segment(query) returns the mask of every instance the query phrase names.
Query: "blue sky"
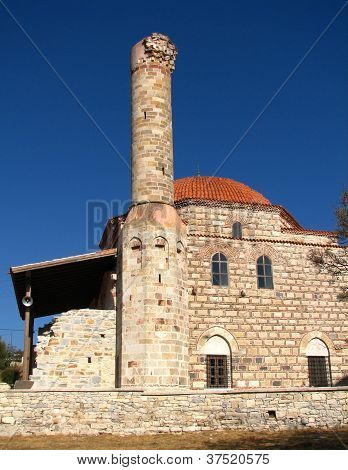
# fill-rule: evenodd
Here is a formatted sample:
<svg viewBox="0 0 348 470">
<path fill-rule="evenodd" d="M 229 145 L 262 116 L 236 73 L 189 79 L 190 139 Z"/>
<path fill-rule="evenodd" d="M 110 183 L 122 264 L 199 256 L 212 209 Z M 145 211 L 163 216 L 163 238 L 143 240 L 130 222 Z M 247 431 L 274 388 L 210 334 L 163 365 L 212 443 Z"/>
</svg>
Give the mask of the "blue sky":
<svg viewBox="0 0 348 470">
<path fill-rule="evenodd" d="M 291 0 L 188 2 L 99 1 L 57 0 L 43 1 L 7 0 L 7 6 L 84 105 L 125 159 L 129 161 L 130 133 L 129 54 L 131 46 L 152 31 L 167 33 L 180 49 L 173 78 L 173 111 L 175 178 L 194 175 L 199 162 L 201 174 L 211 175 L 344 3 L 343 1 Z M 128 169 L 0 4 L 0 53 L 1 67 L 0 158 L 1 249 L 0 264 L 0 328 L 22 328 L 8 274 L 9 266 L 83 253 L 89 249 L 86 239 L 86 204 L 88 200 L 127 201 L 130 195 L 130 177 Z M 262 193 L 274 203 L 283 205 L 306 227 L 317 229 L 335 229 L 334 209 L 347 182 L 348 168 L 348 90 L 346 85 L 348 72 L 348 5 L 217 174 L 244 182 Z M 21 345 L 21 336 L 15 334 L 14 342 Z"/>
</svg>

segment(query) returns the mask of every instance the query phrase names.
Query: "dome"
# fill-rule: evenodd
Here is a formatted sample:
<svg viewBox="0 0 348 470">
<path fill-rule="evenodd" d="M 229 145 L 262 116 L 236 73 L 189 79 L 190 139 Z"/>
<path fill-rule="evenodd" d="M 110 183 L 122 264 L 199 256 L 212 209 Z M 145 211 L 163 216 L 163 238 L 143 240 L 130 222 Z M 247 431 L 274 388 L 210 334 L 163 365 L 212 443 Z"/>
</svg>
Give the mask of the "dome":
<svg viewBox="0 0 348 470">
<path fill-rule="evenodd" d="M 228 178 L 200 176 L 182 178 L 174 181 L 174 197 L 176 203 L 186 200 L 201 200 L 219 202 L 231 202 L 249 204 L 256 204 L 271 205 L 270 201 L 263 196 L 263 195 L 242 183 L 233 180 Z"/>
</svg>

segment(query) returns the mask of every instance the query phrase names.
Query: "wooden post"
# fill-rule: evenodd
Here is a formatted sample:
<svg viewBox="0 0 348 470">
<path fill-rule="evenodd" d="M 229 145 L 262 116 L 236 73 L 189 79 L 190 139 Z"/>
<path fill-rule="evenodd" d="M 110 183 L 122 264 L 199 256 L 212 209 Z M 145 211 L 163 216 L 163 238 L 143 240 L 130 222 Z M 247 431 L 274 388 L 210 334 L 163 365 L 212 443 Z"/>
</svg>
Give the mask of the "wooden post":
<svg viewBox="0 0 348 470">
<path fill-rule="evenodd" d="M 23 375 L 22 380 L 25 381 L 29 380 L 29 376 L 31 372 L 32 366 L 32 355 L 33 333 L 33 315 L 31 311 L 31 306 L 25 306 L 25 313 L 24 340 L 23 363 Z M 26 292 L 25 297 L 29 299 L 31 296 L 31 280 L 30 273 L 27 273 L 26 277 L 27 279 Z"/>
<path fill-rule="evenodd" d="M 34 315 L 32 311 L 30 313 L 29 332 L 30 345 L 29 354 L 29 377 L 32 373 L 33 369 L 33 345 L 34 325 Z"/>
<path fill-rule="evenodd" d="M 30 307 L 25 308 L 25 319 L 24 336 L 24 340 L 23 363 L 23 375 L 22 380 L 29 380 L 31 355 L 31 342 L 30 333 L 32 329 L 31 327 L 32 321 L 31 316 Z"/>
</svg>

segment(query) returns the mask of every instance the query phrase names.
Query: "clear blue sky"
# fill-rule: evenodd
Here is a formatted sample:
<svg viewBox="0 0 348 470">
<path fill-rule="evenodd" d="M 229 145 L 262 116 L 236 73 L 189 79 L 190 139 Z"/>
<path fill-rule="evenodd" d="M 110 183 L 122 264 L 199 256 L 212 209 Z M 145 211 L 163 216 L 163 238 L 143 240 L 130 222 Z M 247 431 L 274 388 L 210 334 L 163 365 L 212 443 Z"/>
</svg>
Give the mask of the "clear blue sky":
<svg viewBox="0 0 348 470">
<path fill-rule="evenodd" d="M 8 7 L 88 110 L 123 156 L 129 160 L 130 128 L 129 53 L 132 45 L 146 35 L 154 31 L 168 34 L 180 49 L 173 78 L 173 109 L 175 178 L 196 174 L 197 161 L 202 174 L 210 176 L 343 4 L 342 0 L 299 0 L 231 1 L 133 2 L 65 0 L 7 0 Z M 108 201 L 129 199 L 130 172 L 56 77 L 0 3 L 0 59 L 1 63 L 0 112 L 1 197 L 0 328 L 22 328 L 8 274 L 9 266 L 83 253 L 86 249 L 86 201 L 96 199 Z M 347 182 L 348 66 L 348 5 L 226 163 L 218 174 L 244 182 L 262 193 L 274 203 L 283 205 L 306 227 L 317 229 L 335 229 L 333 211 Z M 15 344 L 21 344 L 21 336 L 15 336 Z"/>
</svg>

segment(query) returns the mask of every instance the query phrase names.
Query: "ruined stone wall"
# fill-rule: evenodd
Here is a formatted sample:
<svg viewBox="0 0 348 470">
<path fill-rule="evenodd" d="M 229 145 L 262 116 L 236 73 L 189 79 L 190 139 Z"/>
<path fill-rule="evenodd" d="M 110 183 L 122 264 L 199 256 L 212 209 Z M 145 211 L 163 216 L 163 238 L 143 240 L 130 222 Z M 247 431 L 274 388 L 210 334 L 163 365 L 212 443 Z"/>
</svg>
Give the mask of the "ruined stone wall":
<svg viewBox="0 0 348 470">
<path fill-rule="evenodd" d="M 44 329 L 43 334 L 38 336 L 38 343 L 36 347 L 37 356 L 36 361 L 37 365 L 34 369 L 31 378 L 34 382 L 33 388 L 70 388 L 115 387 L 116 318 L 116 310 L 81 309 L 68 311 L 55 318 L 51 326 Z"/>
<path fill-rule="evenodd" d="M 103 277 L 99 295 L 96 301 L 96 308 L 104 310 L 112 310 L 116 308 L 116 273 L 111 271 L 105 273 Z"/>
<path fill-rule="evenodd" d="M 348 423 L 348 387 L 337 390 L 324 389 L 274 392 L 269 390 L 246 392 L 166 394 L 118 391 L 0 391 L 0 435 L 43 434 L 95 434 L 102 433 L 133 434 L 232 429 L 256 430 L 319 427 L 337 427 Z"/>
<path fill-rule="evenodd" d="M 341 282 L 333 282 L 329 275 L 319 274 L 306 257 L 311 249 L 332 244 L 332 239 L 323 236 L 283 233 L 281 229 L 286 225 L 276 210 L 242 207 L 218 207 L 191 205 L 179 208 L 179 213 L 188 224 L 187 246 L 190 324 L 190 371 L 191 385 L 197 389 L 206 387 L 206 356 L 201 353 L 205 343 L 214 335 L 222 336 L 229 344 L 232 355 L 232 377 L 233 387 L 308 386 L 308 361 L 305 349 L 311 339 L 318 338 L 324 341 L 329 350 L 333 385 L 348 379 L 348 338 L 347 305 L 337 300 Z M 223 252 L 228 260 L 229 285 L 225 287 L 213 286 L 211 278 L 211 256 L 217 252 Z M 272 260 L 274 289 L 257 289 L 256 263 L 257 258 L 264 254 Z M 234 221 L 242 222 L 244 240 L 232 239 L 231 227 Z"/>
</svg>

